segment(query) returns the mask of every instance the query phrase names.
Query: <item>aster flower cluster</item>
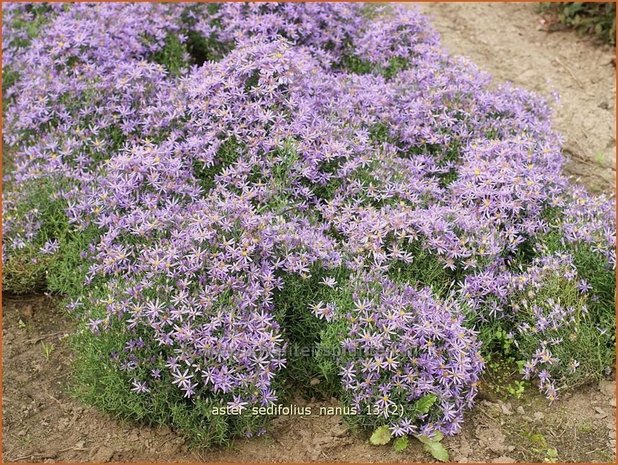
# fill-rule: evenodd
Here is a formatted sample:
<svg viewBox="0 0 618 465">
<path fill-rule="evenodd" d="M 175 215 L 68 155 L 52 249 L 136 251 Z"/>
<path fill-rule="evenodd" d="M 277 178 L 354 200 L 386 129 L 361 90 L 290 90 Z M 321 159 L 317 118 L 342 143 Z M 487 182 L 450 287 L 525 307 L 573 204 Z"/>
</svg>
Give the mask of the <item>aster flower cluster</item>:
<svg viewBox="0 0 618 465">
<path fill-rule="evenodd" d="M 316 315 L 328 321 L 332 328 L 325 331 L 325 340 L 333 336 L 342 338 L 342 351 L 339 358 L 340 372 L 345 399 L 356 412 L 362 412 L 366 415 L 363 422 L 364 426 L 377 426 L 388 420 L 394 437 L 410 434 L 432 436 L 437 430 L 450 435 L 458 431 L 463 420 L 463 409 L 472 405 L 483 364 L 475 334 L 465 327 L 463 313 L 455 301 L 439 301 L 428 288 L 419 290 L 407 285 L 401 286 L 382 276 L 364 273 L 355 277 L 346 292 L 347 299 L 315 306 Z"/>
<path fill-rule="evenodd" d="M 523 374 L 525 379 L 538 378 L 540 388 L 551 401 L 557 398 L 559 389 L 566 387 L 570 382 L 582 379 L 578 372 L 579 362 L 576 357 L 584 353 L 590 337 L 594 339 L 593 344 L 612 346 L 612 335 L 590 315 L 598 297 L 592 292 L 592 286 L 578 273 L 572 254 L 557 253 L 536 258 L 525 270 L 506 270 L 493 274 L 485 273 L 466 278 L 463 288 L 467 303 L 474 309 L 474 316 L 478 321 L 477 325 L 494 320 L 505 322 L 508 329 L 506 337 L 518 350 L 524 358 Z M 567 339 L 579 348 L 575 351 L 565 351 L 562 347 Z M 592 330 L 592 334 L 587 334 L 587 329 Z M 504 308 L 511 309 L 505 314 Z"/>
<path fill-rule="evenodd" d="M 350 4 L 145 4 L 78 4 L 34 10 L 32 6 L 5 6 L 4 67 L 15 74 L 7 90 L 5 139 L 13 166 L 5 176 L 3 260 L 8 283 L 34 263 L 67 262 L 53 272 L 73 266 L 77 254 L 84 270 L 79 286 L 50 288 L 69 295 L 73 312 L 89 327 L 94 343 L 108 335 L 123 341 L 121 349 L 98 354 L 124 377 L 125 389 L 146 400 L 161 392 L 177 392 L 185 405 L 264 406 L 277 401 L 286 372 L 287 322 L 300 319 L 280 313 L 274 302 L 286 292 L 285 277 L 309 279 L 314 270 L 347 270 L 339 280 L 328 276 L 320 285 L 328 290 L 328 299 L 314 302 L 319 291 L 288 307 L 290 313 L 311 307 L 324 324 L 323 338 L 344 351 L 336 360 L 343 401 L 358 409 L 365 425 L 388 424 L 395 435 L 454 433 L 460 428 L 464 408 L 471 406 L 484 365 L 480 355 L 483 329 L 495 324 L 505 327 L 527 361 L 524 376 L 535 379 L 551 399 L 584 362 L 560 347 L 586 323 L 607 333 L 613 332 L 607 288 L 615 266 L 615 234 L 613 201 L 590 195 L 564 176 L 560 137 L 552 130 L 550 105 L 535 94 L 507 85 L 497 86 L 471 63 L 446 55 L 427 19 L 411 8 Z M 41 25 L 35 33 L 22 27 L 28 20 Z M 390 414 L 391 406 L 401 406 L 401 415 Z M 49 284 L 65 282 L 50 275 Z"/>
</svg>

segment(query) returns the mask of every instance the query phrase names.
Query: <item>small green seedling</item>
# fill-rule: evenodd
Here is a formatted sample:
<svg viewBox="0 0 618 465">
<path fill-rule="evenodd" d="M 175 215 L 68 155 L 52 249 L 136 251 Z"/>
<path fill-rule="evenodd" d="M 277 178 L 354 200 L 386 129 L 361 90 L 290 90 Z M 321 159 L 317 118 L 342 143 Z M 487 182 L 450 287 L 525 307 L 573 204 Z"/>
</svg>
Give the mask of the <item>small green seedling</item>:
<svg viewBox="0 0 618 465">
<path fill-rule="evenodd" d="M 449 462 L 449 456 L 448 452 L 444 446 L 441 442 L 443 436 L 441 432 L 436 432 L 432 438 L 425 436 L 420 435 L 415 437 L 424 445 L 424 450 L 428 452 L 437 460 L 443 462 Z"/>
<path fill-rule="evenodd" d="M 517 380 L 507 386 L 507 392 L 514 397 L 518 399 L 521 399 L 525 391 L 525 385 L 524 381 Z"/>
<path fill-rule="evenodd" d="M 393 444 L 393 449 L 397 452 L 402 452 L 406 450 L 408 448 L 409 444 L 409 440 L 407 436 L 396 438 Z"/>
<path fill-rule="evenodd" d="M 372 445 L 385 445 L 389 443 L 391 439 L 391 434 L 390 429 L 386 426 L 380 426 L 374 431 L 369 440 Z"/>
<path fill-rule="evenodd" d="M 49 362 L 52 353 L 54 349 L 54 344 L 50 343 L 48 344 L 43 342 L 42 345 L 43 354 L 47 362 L 48 360 Z"/>
<path fill-rule="evenodd" d="M 558 456 L 558 454 L 557 449 L 552 447 L 553 448 L 548 448 L 546 452 L 546 457 L 544 458 L 544 462 L 549 463 L 553 463 L 557 462 Z"/>
</svg>

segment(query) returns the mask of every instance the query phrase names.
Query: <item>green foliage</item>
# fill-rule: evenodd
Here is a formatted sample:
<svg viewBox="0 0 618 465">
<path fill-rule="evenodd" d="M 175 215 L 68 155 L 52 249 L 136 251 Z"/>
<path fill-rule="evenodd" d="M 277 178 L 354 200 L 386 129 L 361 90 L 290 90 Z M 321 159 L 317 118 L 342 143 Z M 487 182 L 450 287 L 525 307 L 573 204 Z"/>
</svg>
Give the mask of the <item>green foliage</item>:
<svg viewBox="0 0 618 465">
<path fill-rule="evenodd" d="M 376 73 L 381 75 L 388 79 L 393 77 L 403 70 L 407 69 L 409 63 L 404 59 L 396 57 L 390 60 L 387 66 L 379 66 L 352 54 L 345 54 L 342 58 L 339 64 L 340 67 L 350 72 L 357 74 L 365 74 Z"/>
<path fill-rule="evenodd" d="M 521 380 L 516 380 L 511 383 L 506 385 L 506 390 L 509 395 L 515 398 L 520 399 L 522 398 L 526 388 L 526 383 Z"/>
<path fill-rule="evenodd" d="M 6 97 L 6 93 L 9 88 L 19 79 L 19 73 L 13 70 L 8 67 L 3 69 L 2 78 L 2 90 L 3 102 L 2 107 L 3 113 L 5 112 L 7 107 L 9 103 L 9 99 Z"/>
<path fill-rule="evenodd" d="M 374 67 L 371 63 L 356 56 L 351 54 L 347 54 L 342 57 L 341 63 L 341 67 L 353 73 L 360 74 L 368 74 L 373 71 Z"/>
<path fill-rule="evenodd" d="M 200 16 L 214 14 L 220 6 L 216 4 L 201 5 L 197 4 L 187 7 L 182 16 L 183 26 L 182 35 L 186 37 L 182 43 L 178 35 L 171 34 L 166 37 L 164 47 L 152 56 L 155 62 L 161 64 L 174 76 L 178 76 L 191 65 L 201 65 L 208 61 L 218 61 L 226 55 L 233 48 L 232 44 L 221 42 L 214 36 L 203 36 L 194 29 L 196 18 Z M 217 25 L 217 20 L 212 22 Z"/>
<path fill-rule="evenodd" d="M 11 23 L 11 27 L 17 30 L 21 30 L 26 33 L 24 36 L 17 39 L 12 44 L 13 47 L 17 47 L 24 48 L 28 46 L 32 40 L 38 36 L 43 27 L 50 19 L 50 6 L 43 4 L 30 4 L 27 8 L 30 17 L 26 18 L 22 18 L 21 16 L 16 17 Z"/>
<path fill-rule="evenodd" d="M 464 277 L 460 270 L 452 270 L 445 268 L 444 264 L 440 262 L 435 254 L 424 249 L 420 241 L 415 241 L 407 244 L 404 248 L 405 251 L 410 253 L 415 257 L 411 263 L 406 263 L 402 261 L 393 262 L 389 270 L 389 277 L 396 282 L 405 283 L 422 287 L 429 286 L 439 297 L 446 297 L 452 288 L 454 282 L 458 282 Z"/>
<path fill-rule="evenodd" d="M 504 373 L 513 372 L 516 365 L 521 372 L 523 361 L 532 358 L 542 341 L 552 338 L 563 341 L 551 347 L 551 353 L 559 361 L 545 367 L 562 388 L 572 387 L 602 378 L 608 367 L 615 366 L 615 276 L 605 258 L 586 244 L 582 243 L 565 246 L 555 232 L 541 238 L 540 242 L 550 253 L 561 252 L 571 254 L 579 276 L 577 280 L 554 275 L 547 278 L 539 289 L 527 289 L 512 301 L 512 305 L 518 305 L 517 320 L 507 321 L 488 321 L 478 327 L 484 356 L 496 379 L 495 385 L 504 393 L 517 397 L 524 394 L 525 382 L 513 379 Z M 574 322 L 563 324 L 557 331 L 550 328 L 540 334 L 535 328 L 537 317 L 532 311 L 530 306 L 521 302 L 531 301 L 542 308 L 554 302 L 574 310 Z M 591 287 L 588 297 L 578 289 L 578 280 L 583 278 Z M 516 332 L 516 324 L 529 323 L 531 331 Z"/>
<path fill-rule="evenodd" d="M 14 250 L 5 258 L 3 276 L 3 290 L 16 294 L 29 293 L 46 290 L 64 295 L 74 294 L 81 289 L 87 264 L 80 254 L 97 237 L 94 229 L 78 231 L 71 227 L 65 214 L 66 202 L 56 196 L 64 184 L 62 179 L 47 178 L 29 182 L 21 187 L 26 196 L 16 203 L 15 207 L 5 211 L 5 221 L 11 221 L 17 218 L 23 218 L 27 215 L 36 214 L 37 219 L 41 224 L 33 240 L 28 242 L 24 248 Z M 39 250 L 47 241 L 58 241 L 58 250 L 51 254 L 44 254 Z"/>
<path fill-rule="evenodd" d="M 426 451 L 432 455 L 432 457 L 439 461 L 444 462 L 449 462 L 449 456 L 448 452 L 442 443 L 443 435 L 438 430 L 433 437 L 423 436 L 422 435 L 416 436 L 419 441 L 423 444 L 425 452 Z"/>
<path fill-rule="evenodd" d="M 47 279 L 47 289 L 52 292 L 60 295 L 71 296 L 76 296 L 81 295 L 85 276 L 89 262 L 81 256 L 82 251 L 86 250 L 88 246 L 98 240 L 98 231 L 93 227 L 85 231 L 76 232 L 69 228 L 60 241 L 60 248 L 56 255 L 54 260 L 49 263 Z"/>
<path fill-rule="evenodd" d="M 298 175 L 293 172 L 293 168 L 299 159 L 298 153 L 294 141 L 290 140 L 286 140 L 282 145 L 267 156 L 272 166 L 269 175 L 263 174 L 262 177 L 263 181 L 271 185 L 271 191 L 275 193 L 268 203 L 267 208 L 272 211 L 276 211 L 282 213 L 290 208 L 292 204 L 292 200 L 286 193 L 293 180 Z"/>
<path fill-rule="evenodd" d="M 232 46 L 231 44 L 223 43 L 209 37 L 205 37 L 193 31 L 189 31 L 187 34 L 187 40 L 186 47 L 191 59 L 192 64 L 201 65 L 207 61 L 218 61 L 227 53 L 231 50 Z"/>
<path fill-rule="evenodd" d="M 381 426 L 376 428 L 370 437 L 369 442 L 373 445 L 379 446 L 388 444 L 392 438 L 390 430 L 387 426 Z"/>
<path fill-rule="evenodd" d="M 486 370 L 484 376 L 484 383 L 497 395 L 503 397 L 512 397 L 520 400 L 531 385 L 530 381 L 520 379 L 525 360 L 517 360 L 517 356 L 523 356 L 513 348 L 506 354 L 493 346 L 493 348 L 488 348 L 483 345 L 482 350 L 486 363 Z M 484 340 L 482 335 L 481 340 Z"/>
<path fill-rule="evenodd" d="M 551 447 L 547 449 L 546 453 L 546 457 L 544 458 L 544 462 L 550 463 L 554 463 L 557 462 L 558 458 L 558 452 L 556 448 L 552 447 Z"/>
<path fill-rule="evenodd" d="M 338 372 L 339 368 L 338 354 L 340 349 L 341 334 L 345 329 L 339 325 L 327 325 L 313 314 L 311 306 L 321 301 L 330 301 L 336 292 L 319 282 L 328 277 L 334 277 L 340 282 L 348 277 L 345 269 L 327 270 L 316 265 L 311 271 L 311 276 L 285 275 L 283 289 L 276 293 L 274 299 L 275 311 L 288 344 L 288 358 L 284 376 L 288 381 L 288 388 L 293 392 L 300 389 L 308 396 L 327 398 L 336 395 L 340 389 Z"/>
<path fill-rule="evenodd" d="M 397 452 L 404 452 L 409 446 L 409 440 L 407 436 L 403 436 L 395 439 L 393 443 L 393 449 Z"/>
<path fill-rule="evenodd" d="M 550 302 L 559 303 L 562 307 L 575 309 L 575 320 L 558 330 L 548 330 L 540 334 L 534 328 L 537 318 L 532 312 L 529 305 L 525 305 L 517 311 L 508 311 L 517 318 L 509 320 L 490 320 L 475 324 L 482 342 L 481 348 L 489 369 L 493 387 L 497 393 L 522 398 L 528 383 L 514 376 L 522 371 L 524 360 L 530 359 L 543 341 L 552 338 L 563 342 L 551 346 L 551 353 L 559 361 L 546 367 L 561 389 L 572 387 L 602 378 L 608 368 L 615 365 L 615 274 L 606 258 L 584 242 L 565 244 L 557 226 L 562 222 L 562 215 L 559 209 L 549 207 L 544 214 L 544 218 L 553 228 L 547 233 L 529 239 L 521 245 L 517 254 L 510 258 L 509 268 L 514 271 L 527 268 L 538 255 L 540 250 L 549 255 L 560 253 L 570 255 L 577 270 L 577 278 L 569 280 L 562 276 L 553 276 L 546 280 L 540 289 L 527 289 L 511 301 L 510 305 L 519 305 L 526 301 L 542 306 Z M 590 287 L 586 297 L 578 288 L 578 281 L 584 279 Z M 515 327 L 521 323 L 528 323 L 534 329 L 519 334 Z M 469 315 L 469 321 L 474 322 L 474 315 Z"/>
<path fill-rule="evenodd" d="M 46 361 L 49 361 L 51 356 L 55 348 L 54 344 L 52 343 L 48 343 L 42 342 L 41 345 L 42 350 Z"/>
<path fill-rule="evenodd" d="M 427 414 L 438 399 L 435 394 L 426 394 L 426 395 L 417 400 L 414 405 L 414 409 L 420 414 Z"/>
<path fill-rule="evenodd" d="M 181 71 L 187 67 L 189 55 L 186 47 L 176 35 L 168 35 L 165 40 L 165 45 L 161 50 L 154 54 L 153 60 L 166 68 L 172 75 L 177 76 L 181 74 Z"/>
<path fill-rule="evenodd" d="M 226 407 L 207 398 L 200 397 L 190 400 L 184 398 L 181 391 L 172 384 L 169 373 L 162 369 L 162 379 L 158 382 L 154 380 L 151 391 L 146 395 L 133 392 L 130 377 L 127 373 L 119 370 L 116 364 L 111 361 L 110 354 L 122 352 L 127 342 L 132 336 L 128 334 L 122 324 L 115 322 L 109 331 L 95 335 L 82 325 L 81 329 L 72 339 L 75 356 L 74 368 L 73 393 L 79 399 L 123 420 L 131 420 L 147 425 L 168 425 L 187 437 L 191 446 L 200 447 L 227 444 L 232 438 L 242 435 L 254 433 L 265 425 L 268 418 L 264 416 L 247 414 L 237 415 L 222 415 L 217 413 L 215 408 Z"/>
<path fill-rule="evenodd" d="M 524 438 L 528 440 L 528 447 L 537 457 L 542 458 L 543 463 L 556 463 L 558 460 L 558 450 L 554 447 L 550 446 L 547 439 L 536 427 L 531 430 L 524 429 L 519 433 L 523 439 Z"/>
<path fill-rule="evenodd" d="M 547 12 L 554 13 L 560 22 L 583 33 L 592 34 L 602 41 L 615 46 L 616 29 L 616 6 L 615 2 L 558 2 L 556 3 L 543 3 L 541 10 Z"/>
<path fill-rule="evenodd" d="M 405 59 L 397 57 L 391 59 L 388 65 L 382 72 L 385 78 L 389 78 L 393 77 L 403 70 L 407 69 L 409 63 Z"/>
<path fill-rule="evenodd" d="M 216 176 L 222 172 L 226 168 L 232 165 L 238 158 L 243 147 L 234 137 L 225 141 L 220 147 L 215 158 L 215 162 L 209 165 L 196 161 L 194 164 L 194 172 L 201 186 L 206 192 L 214 188 Z"/>
<path fill-rule="evenodd" d="M 460 143 L 456 142 L 452 142 L 444 146 L 439 144 L 424 143 L 407 150 L 401 150 L 400 155 L 405 158 L 409 158 L 419 154 L 426 154 L 430 155 L 438 161 L 438 166 L 444 167 L 448 164 L 457 163 L 460 157 L 461 151 Z M 453 166 L 449 170 L 444 173 L 440 173 L 438 176 L 441 186 L 446 187 L 457 179 L 457 171 Z"/>
<path fill-rule="evenodd" d="M 270 211 L 280 214 L 285 214 L 294 210 L 294 196 L 289 193 L 289 189 L 293 182 L 299 180 L 300 175 L 297 171 L 293 169 L 297 164 L 299 157 L 296 146 L 296 141 L 289 139 L 284 141 L 279 147 L 263 155 L 269 167 L 268 169 L 253 167 L 250 177 L 250 181 L 256 184 L 269 187 L 268 191 L 272 193 L 265 202 L 258 202 L 256 206 L 259 212 Z"/>
<path fill-rule="evenodd" d="M 604 257 L 599 253 L 595 251 L 587 244 L 578 244 L 571 248 L 575 265 L 578 271 L 578 275 L 586 280 L 591 287 L 590 291 L 593 297 L 588 303 L 588 307 L 591 313 L 591 317 L 604 327 L 608 327 L 614 333 L 611 325 L 615 325 L 615 300 L 616 276 Z"/>
<path fill-rule="evenodd" d="M 387 124 L 383 123 L 376 123 L 371 127 L 369 131 L 370 139 L 373 142 L 393 142 L 393 138 L 390 134 L 390 130 Z"/>
<path fill-rule="evenodd" d="M 166 370 L 147 395 L 132 392 L 132 378 L 147 379 L 148 373 L 127 374 L 111 361 L 110 354 L 122 352 L 131 336 L 122 322 L 109 322 L 111 329 L 95 336 L 82 323 L 72 341 L 75 351 L 75 395 L 82 400 L 116 416 L 149 424 L 168 424 L 187 436 L 193 445 L 204 446 L 227 443 L 233 437 L 254 432 L 265 424 L 267 417 L 250 415 L 226 416 L 213 413 L 213 408 L 221 406 L 206 396 L 187 401 L 172 383 Z M 603 257 L 586 244 L 564 246 L 561 236 L 556 232 L 527 241 L 515 257 L 508 257 L 512 268 L 530 265 L 541 244 L 548 253 L 565 252 L 572 255 L 580 277 L 591 285 L 591 299 L 584 299 L 576 284 L 559 276 L 547 281 L 534 295 L 535 302 L 555 301 L 577 310 L 576 321 L 551 335 L 564 341 L 551 349 L 560 362 L 551 368 L 552 376 L 562 384 L 571 386 L 601 377 L 605 368 L 613 366 L 615 358 L 615 276 Z M 346 284 L 350 273 L 343 268 L 328 270 L 316 265 L 309 275 L 283 275 L 284 285 L 274 296 L 274 311 L 289 347 L 287 365 L 277 379 L 284 391 L 325 398 L 341 394 L 339 369 L 344 362 L 340 344 L 348 332 L 346 321 L 328 323 L 312 314 L 312 306 L 320 302 L 333 302 L 341 312 L 353 307 L 352 298 Z M 69 224 L 65 213 L 66 202 L 54 194 L 67 189 L 62 179 L 50 178 L 26 183 L 18 188 L 26 195 L 4 217 L 24 217 L 34 211 L 41 225 L 34 240 L 25 247 L 9 254 L 4 264 L 4 291 L 19 293 L 47 290 L 69 297 L 79 296 L 88 263 L 80 254 L 99 237 L 96 228 L 78 232 Z M 531 358 L 545 336 L 531 331 L 512 337 L 517 323 L 527 322 L 534 326 L 534 316 L 526 307 L 517 313 L 518 320 L 486 321 L 481 324 L 472 316 L 470 320 L 479 334 L 489 367 L 506 372 L 500 383 L 505 393 L 519 398 L 528 384 L 510 375 L 521 369 L 522 360 Z M 431 287 L 438 297 L 445 298 L 465 276 L 461 269 L 451 270 L 417 240 L 404 248 L 414 256 L 412 263 L 395 262 L 389 269 L 389 277 L 399 283 Z M 187 40 L 182 43 L 177 35 L 168 35 L 163 48 L 152 57 L 176 77 L 189 66 L 219 59 L 232 47 L 212 37 L 205 37 L 191 30 L 191 19 L 185 18 Z M 252 173 L 251 181 L 272 184 L 268 191 L 277 193 L 262 208 L 283 214 L 294 202 L 282 194 L 298 174 L 292 171 L 299 157 L 294 141 L 288 139 L 279 149 L 263 155 L 274 168 L 265 173 Z M 556 4 L 565 23 L 596 33 L 613 42 L 615 4 Z M 193 170 L 204 191 L 214 189 L 219 174 L 235 163 L 244 148 L 242 142 L 232 138 L 222 144 L 212 165 L 196 163 Z M 405 60 L 394 59 L 385 67 L 380 67 L 353 55 L 346 55 L 339 65 L 357 74 L 376 73 L 390 79 L 409 65 Z M 379 423 L 384 420 L 366 414 L 346 417 L 351 424 L 375 428 L 370 440 L 371 444 L 383 445 L 392 441 L 389 429 Z M 454 144 L 447 147 L 425 144 L 401 156 L 428 153 L 437 158 L 442 166 L 459 160 L 460 147 Z M 441 443 L 441 433 L 432 437 L 418 436 L 427 451 L 437 460 L 449 461 L 448 452 Z M 438 399 L 434 394 L 428 394 L 404 407 L 417 415 L 430 415 Z M 374 143 L 397 143 L 387 126 L 381 123 L 368 129 Z M 321 199 L 331 199 L 341 182 L 335 179 L 322 186 L 308 185 Z M 120 148 L 125 140 L 120 128 L 110 127 L 101 137 L 113 143 L 112 149 Z M 372 164 L 354 173 L 354 179 L 364 183 L 377 183 Z M 35 20 L 23 25 L 32 39 L 44 24 L 35 16 Z M 8 68 L 3 80 L 3 93 L 20 77 Z M 50 240 L 58 241 L 58 250 L 52 254 L 42 254 L 40 248 Z M 408 448 L 408 437 L 395 439 L 393 446 L 397 452 Z M 455 179 L 455 170 L 439 178 L 445 187 Z M 321 282 L 328 277 L 335 278 L 339 286 L 332 289 Z M 339 163 L 333 160 L 332 165 L 322 167 L 325 173 L 335 173 Z M 88 153 L 96 161 L 102 161 L 106 154 Z M 217 5 L 195 5 L 213 13 Z M 256 73 L 247 84 L 249 88 L 257 83 L 259 77 Z M 580 363 L 576 371 L 570 369 L 571 360 Z M 42 346 L 47 358 L 53 347 Z M 549 216 L 559 219 L 558 213 L 548 211 Z M 84 93 L 84 101 L 97 98 Z M 548 457 L 553 460 L 556 455 L 548 449 Z M 68 105 L 81 105 L 85 103 L 68 101 Z M 152 335 L 144 334 L 144 339 L 153 339 Z"/>
<path fill-rule="evenodd" d="M 565 307 L 570 306 L 578 309 L 576 324 L 568 326 L 555 336 L 563 338 L 564 342 L 551 350 L 562 361 L 553 368 L 553 374 L 568 386 L 573 386 L 601 378 L 608 367 L 613 367 L 615 363 L 616 324 L 615 317 L 615 300 L 616 278 L 615 274 L 605 257 L 584 242 L 567 246 L 566 251 L 572 255 L 579 279 L 583 279 L 590 285 L 589 298 L 583 298 L 575 282 L 557 278 L 548 282 L 546 286 L 540 291 L 537 297 L 541 302 L 552 299 L 561 301 Z M 544 239 L 546 245 L 552 249 L 560 250 L 558 235 L 551 235 Z M 569 366 L 572 361 L 577 361 L 580 365 L 573 373 Z"/>
<path fill-rule="evenodd" d="M 132 391 L 132 378 L 147 379 L 149 375 L 138 370 L 130 373 L 120 371 L 117 362 L 112 362 L 109 354 L 122 353 L 127 342 L 137 336 L 127 333 L 125 325 L 118 321 L 109 321 L 110 328 L 96 335 L 86 328 L 85 323 L 81 323 L 79 332 L 72 339 L 75 355 L 73 390 L 77 398 L 123 420 L 130 420 L 149 425 L 169 425 L 188 438 L 192 446 L 207 447 L 226 444 L 235 437 L 251 434 L 264 427 L 268 421 L 268 416 L 247 414 L 237 415 L 219 415 L 212 412 L 215 407 L 224 407 L 226 403 L 216 403 L 210 398 L 185 399 L 181 391 L 174 386 L 167 370 L 161 370 L 162 377 L 160 381 L 152 380 L 150 393 L 138 394 Z M 338 352 L 325 349 L 329 343 L 322 345 L 322 334 L 325 324 L 312 314 L 310 303 L 331 298 L 334 291 L 319 282 L 328 275 L 342 281 L 348 276 L 344 269 L 328 270 L 316 266 L 311 272 L 311 276 L 285 275 L 283 288 L 275 294 L 274 300 L 276 316 L 289 343 L 287 367 L 277 378 L 277 389 L 285 395 L 292 395 L 302 390 L 303 394 L 321 397 L 335 395 L 339 387 L 338 366 L 333 354 Z M 90 316 L 104 318 L 106 312 L 101 308 L 95 310 Z M 328 342 L 338 348 L 341 334 Z M 152 340 L 152 335 L 139 334 L 145 340 Z M 161 369 L 165 362 L 164 357 L 158 356 Z M 311 383 L 316 379 L 320 380 L 318 384 Z"/>
<path fill-rule="evenodd" d="M 187 7 L 183 14 L 183 22 L 185 26 L 184 34 L 187 38 L 185 45 L 186 49 L 189 54 L 191 63 L 199 66 L 208 61 L 218 61 L 224 56 L 233 48 L 232 44 L 221 42 L 217 38 L 212 36 L 206 37 L 200 34 L 193 29 L 197 18 L 205 14 L 211 15 L 217 12 L 221 5 L 214 3 L 207 4 L 194 4 Z M 213 26 L 219 25 L 219 21 L 213 20 Z"/>
<path fill-rule="evenodd" d="M 386 15 L 392 14 L 393 9 L 393 5 L 389 3 L 381 3 L 364 3 L 362 7 L 362 13 L 365 17 L 373 19 L 377 19 L 383 16 L 388 16 Z"/>
</svg>

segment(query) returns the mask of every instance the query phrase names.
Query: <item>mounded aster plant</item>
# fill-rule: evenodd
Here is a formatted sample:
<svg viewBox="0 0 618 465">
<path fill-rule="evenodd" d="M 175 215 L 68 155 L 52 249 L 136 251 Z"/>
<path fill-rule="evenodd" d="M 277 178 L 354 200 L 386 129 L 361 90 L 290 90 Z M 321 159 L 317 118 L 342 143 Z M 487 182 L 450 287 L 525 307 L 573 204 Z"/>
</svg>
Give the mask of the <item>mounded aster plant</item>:
<svg viewBox="0 0 618 465">
<path fill-rule="evenodd" d="M 67 308 L 80 324 L 73 340 L 76 356 L 76 392 L 87 402 L 124 417 L 172 425 L 201 445 L 223 443 L 239 435 L 263 434 L 269 417 L 250 414 L 253 408 L 280 402 L 297 387 L 337 396 L 354 414 L 348 420 L 365 427 L 388 427 L 393 436 L 455 434 L 461 426 L 464 409 L 472 406 L 487 354 L 508 354 L 551 400 L 571 385 L 602 376 L 614 359 L 615 224 L 613 202 L 572 184 L 564 175 L 560 137 L 551 129 L 551 109 L 541 97 L 508 85 L 499 86 L 469 62 L 446 55 L 426 18 L 410 8 L 351 4 L 82 4 L 55 6 L 4 4 L 4 71 L 12 77 L 5 85 L 5 142 L 9 155 L 4 197 L 4 290 L 18 293 L 44 289 L 66 296 Z M 242 414 L 214 414 L 226 408 Z M 317 389 L 308 380 L 321 379 Z"/>
</svg>

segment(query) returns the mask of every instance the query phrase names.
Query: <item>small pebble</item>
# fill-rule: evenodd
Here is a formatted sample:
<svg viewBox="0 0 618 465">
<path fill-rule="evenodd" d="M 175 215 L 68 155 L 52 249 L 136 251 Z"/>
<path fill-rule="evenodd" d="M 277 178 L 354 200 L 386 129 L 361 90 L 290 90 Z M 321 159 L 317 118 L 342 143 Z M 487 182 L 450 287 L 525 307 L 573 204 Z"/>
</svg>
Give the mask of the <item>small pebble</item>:
<svg viewBox="0 0 618 465">
<path fill-rule="evenodd" d="M 91 460 L 92 462 L 105 463 L 111 461 L 114 454 L 114 451 L 110 448 L 106 446 L 102 446 L 92 455 Z"/>
<path fill-rule="evenodd" d="M 500 403 L 501 410 L 503 414 L 509 416 L 513 414 L 510 403 L 508 404 Z"/>
<path fill-rule="evenodd" d="M 613 381 L 600 380 L 599 385 L 599 389 L 602 393 L 611 398 L 615 398 L 616 390 L 616 383 Z"/>
</svg>

